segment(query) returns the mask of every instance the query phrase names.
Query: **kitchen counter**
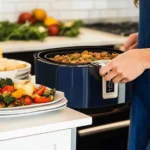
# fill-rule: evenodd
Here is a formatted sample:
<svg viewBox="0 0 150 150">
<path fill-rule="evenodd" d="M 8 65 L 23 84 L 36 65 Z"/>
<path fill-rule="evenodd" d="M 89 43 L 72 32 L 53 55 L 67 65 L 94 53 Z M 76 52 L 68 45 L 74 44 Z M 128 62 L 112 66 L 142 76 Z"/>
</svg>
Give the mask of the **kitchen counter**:
<svg viewBox="0 0 150 150">
<path fill-rule="evenodd" d="M 94 29 L 82 28 L 81 30 L 81 34 L 77 37 L 73 38 L 65 37 L 47 37 L 43 42 L 41 41 L 12 41 L 0 42 L 0 47 L 2 47 L 3 51 L 3 53 L 10 53 L 21 52 L 25 52 L 38 51 L 50 48 L 61 47 L 76 46 L 76 45 L 80 46 L 85 45 L 95 45 L 104 46 L 109 45 L 122 44 L 125 42 L 126 38 L 127 37 L 122 37 L 120 36 L 107 33 L 95 30 Z"/>
<path fill-rule="evenodd" d="M 55 145 L 57 140 L 57 143 L 58 147 L 61 145 L 62 150 L 63 148 L 61 144 L 62 140 L 63 142 L 64 147 L 67 141 L 69 146 L 70 144 L 72 148 L 67 147 L 65 150 L 75 149 L 76 135 L 75 129 L 82 126 L 89 125 L 92 123 L 92 118 L 88 116 L 69 108 L 64 108 L 64 109 L 57 111 L 51 112 L 47 112 L 36 115 L 21 116 L 15 117 L 11 117 L 3 118 L 5 117 L 0 117 L 0 141 L 1 149 L 3 146 L 5 150 L 10 149 L 8 148 L 19 150 L 18 144 L 20 145 L 21 140 L 24 144 L 24 141 L 26 139 L 25 143 L 27 143 L 28 143 L 28 144 L 23 146 L 22 150 L 26 150 L 30 149 L 30 146 L 34 149 L 38 148 L 38 150 L 42 150 L 44 147 L 46 143 L 43 143 L 45 137 L 45 140 L 49 140 L 49 141 L 46 146 L 45 150 L 49 150 L 50 143 Z M 27 141 L 31 142 L 29 147 L 29 143 Z M 53 139 L 57 139 L 54 142 Z M 37 141 L 35 140 L 39 140 L 39 144 Z M 65 137 L 60 137 L 62 136 L 67 136 Z M 39 139 L 44 138 L 41 140 Z M 33 142 L 36 141 L 37 143 Z M 59 148 L 56 149 L 60 150 Z M 10 144 L 13 143 L 13 145 Z"/>
<path fill-rule="evenodd" d="M 30 115 L 14 117 L 0 117 L 0 141 L 5 140 L 32 135 L 55 131 L 78 127 L 88 125 L 92 123 L 92 118 L 88 116 L 78 112 L 69 108 L 64 108 L 64 109 L 57 111 L 51 112 L 47 112 L 36 115 Z"/>
</svg>

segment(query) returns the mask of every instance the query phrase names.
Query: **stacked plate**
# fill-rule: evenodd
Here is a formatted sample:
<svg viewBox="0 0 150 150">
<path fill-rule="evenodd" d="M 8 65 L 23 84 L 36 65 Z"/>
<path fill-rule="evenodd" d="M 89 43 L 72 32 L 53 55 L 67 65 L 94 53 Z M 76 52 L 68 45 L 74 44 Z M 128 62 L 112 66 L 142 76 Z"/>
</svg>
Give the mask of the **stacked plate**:
<svg viewBox="0 0 150 150">
<path fill-rule="evenodd" d="M 9 59 L 5 59 L 13 63 L 13 61 L 18 61 L 16 62 L 20 64 L 24 64 L 27 66 L 21 69 L 17 69 L 9 71 L 0 71 L 0 78 L 4 78 L 8 77 L 6 78 L 17 79 L 21 80 L 25 79 L 29 79 L 30 77 L 31 68 L 31 64 L 27 62 L 19 60 Z"/>
<path fill-rule="evenodd" d="M 8 108 L 0 108 L 0 118 L 3 117 L 19 116 L 26 115 L 30 115 L 37 114 L 45 112 L 55 111 L 63 108 L 66 107 L 67 103 L 67 101 L 65 97 L 63 92 L 59 91 L 56 91 L 55 96 L 53 101 L 47 103 L 35 104 L 28 105 L 24 106 Z"/>
</svg>

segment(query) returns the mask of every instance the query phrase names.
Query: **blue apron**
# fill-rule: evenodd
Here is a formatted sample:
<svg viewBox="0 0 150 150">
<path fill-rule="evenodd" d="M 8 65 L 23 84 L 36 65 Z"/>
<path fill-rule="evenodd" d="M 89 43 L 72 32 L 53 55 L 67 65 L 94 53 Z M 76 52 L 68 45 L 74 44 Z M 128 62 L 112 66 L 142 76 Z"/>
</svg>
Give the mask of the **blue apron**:
<svg viewBox="0 0 150 150">
<path fill-rule="evenodd" d="M 128 149 L 131 150 L 150 150 L 150 103 L 150 70 L 148 69 L 139 77 L 135 80 L 133 82 L 133 95 L 131 109 L 131 122 L 129 138 L 129 142 Z M 139 32 L 139 40 L 138 47 L 141 48 L 150 48 L 150 0 L 140 0 L 140 13 Z"/>
</svg>

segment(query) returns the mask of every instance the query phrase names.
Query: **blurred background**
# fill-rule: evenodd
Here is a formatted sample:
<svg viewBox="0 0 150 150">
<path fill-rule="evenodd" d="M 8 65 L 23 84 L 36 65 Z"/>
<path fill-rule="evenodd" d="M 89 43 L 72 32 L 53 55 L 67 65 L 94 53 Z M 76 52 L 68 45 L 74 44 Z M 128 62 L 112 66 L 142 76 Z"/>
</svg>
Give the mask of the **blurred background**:
<svg viewBox="0 0 150 150">
<path fill-rule="evenodd" d="M 23 12 L 24 11 L 30 11 L 35 8 L 42 8 L 46 10 L 48 14 L 49 15 L 62 20 L 78 19 L 82 19 L 86 21 L 90 21 L 92 20 L 99 21 L 102 19 L 108 19 L 115 18 L 119 19 L 128 18 L 137 19 L 138 15 L 138 9 L 136 9 L 134 5 L 132 0 L 81 0 L 31 0 L 0 0 L 0 20 L 5 20 L 7 19 L 11 21 L 15 21 L 17 18 L 19 13 Z"/>
</svg>

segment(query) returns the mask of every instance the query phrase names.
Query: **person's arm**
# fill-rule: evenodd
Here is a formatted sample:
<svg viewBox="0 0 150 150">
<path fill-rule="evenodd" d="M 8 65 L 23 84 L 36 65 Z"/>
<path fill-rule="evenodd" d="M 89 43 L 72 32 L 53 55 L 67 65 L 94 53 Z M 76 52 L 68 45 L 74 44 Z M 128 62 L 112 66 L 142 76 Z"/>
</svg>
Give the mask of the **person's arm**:
<svg viewBox="0 0 150 150">
<path fill-rule="evenodd" d="M 125 83 L 133 80 L 143 73 L 145 69 L 146 69 L 150 68 L 150 49 L 135 49 L 126 52 L 122 54 L 121 54 L 115 58 L 108 64 L 100 69 L 99 74 L 100 72 L 100 75 L 104 76 L 105 80 L 110 81 L 108 80 L 113 80 L 111 81 L 116 82 Z"/>
</svg>

